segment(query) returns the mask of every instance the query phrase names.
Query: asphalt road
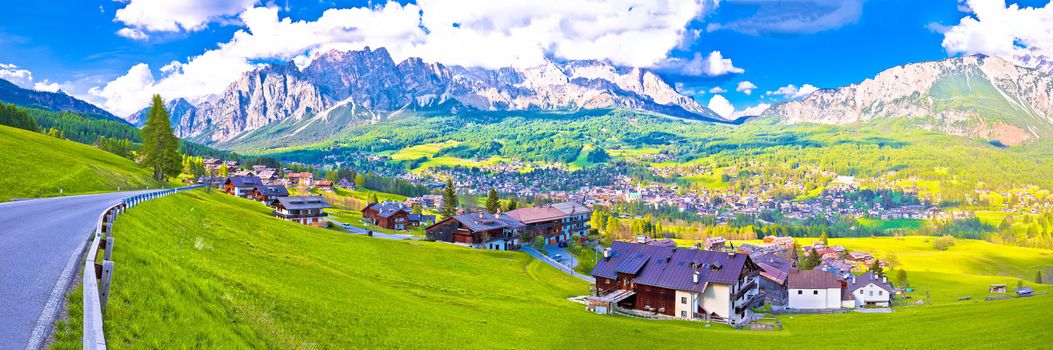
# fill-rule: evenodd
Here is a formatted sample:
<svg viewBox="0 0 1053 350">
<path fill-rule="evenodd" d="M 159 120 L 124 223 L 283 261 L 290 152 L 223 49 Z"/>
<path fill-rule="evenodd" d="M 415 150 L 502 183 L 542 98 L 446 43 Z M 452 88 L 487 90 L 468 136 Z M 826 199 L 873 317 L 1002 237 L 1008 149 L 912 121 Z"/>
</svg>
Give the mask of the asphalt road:
<svg viewBox="0 0 1053 350">
<path fill-rule="evenodd" d="M 152 191 L 138 191 L 50 198 L 0 203 L 0 349 L 24 349 L 42 344 L 47 338 L 53 319 L 63 304 L 69 281 L 79 273 L 83 262 L 80 256 L 103 210 L 127 197 Z"/>
</svg>

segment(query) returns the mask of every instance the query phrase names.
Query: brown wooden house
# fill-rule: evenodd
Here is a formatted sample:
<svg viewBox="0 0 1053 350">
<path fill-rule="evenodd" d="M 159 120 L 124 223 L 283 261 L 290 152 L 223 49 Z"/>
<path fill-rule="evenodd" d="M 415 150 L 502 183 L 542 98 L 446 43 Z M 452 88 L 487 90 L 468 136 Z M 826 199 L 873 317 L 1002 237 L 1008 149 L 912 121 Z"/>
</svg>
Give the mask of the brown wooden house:
<svg viewBox="0 0 1053 350">
<path fill-rule="evenodd" d="M 615 307 L 688 319 L 701 319 L 738 325 L 751 322 L 751 308 L 764 304 L 764 295 L 759 292 L 758 283 L 760 268 L 745 254 L 708 251 L 671 246 L 615 242 L 605 253 L 591 273 L 595 279 L 595 295 L 589 297 L 590 308 L 609 310 Z"/>
<path fill-rule="evenodd" d="M 498 250 L 512 250 L 520 248 L 520 230 L 524 228 L 523 224 L 512 218 L 499 214 L 493 215 L 481 212 L 462 214 L 445 219 L 426 228 L 426 237 L 434 240 L 467 245 L 471 247 Z"/>
<path fill-rule="evenodd" d="M 250 199 L 257 186 L 263 186 L 262 181 L 257 176 L 232 176 L 225 179 L 223 187 L 225 192 L 228 194 L 244 198 Z"/>
<path fill-rule="evenodd" d="M 323 209 L 331 207 L 322 197 L 314 196 L 294 196 L 292 197 L 279 197 L 270 202 L 273 209 L 273 214 L 280 219 L 296 222 L 302 224 L 316 226 L 324 226 L 326 220 L 322 219 L 328 215 Z"/>
<path fill-rule="evenodd" d="M 398 230 L 405 230 L 409 224 L 408 219 L 411 210 L 404 204 L 400 202 L 381 202 L 371 204 L 362 209 L 362 217 L 376 225 L 387 229 Z"/>
<path fill-rule="evenodd" d="M 282 185 L 259 185 L 252 191 L 252 198 L 263 203 L 272 203 L 276 198 L 289 196 L 289 193 L 286 187 Z"/>
</svg>

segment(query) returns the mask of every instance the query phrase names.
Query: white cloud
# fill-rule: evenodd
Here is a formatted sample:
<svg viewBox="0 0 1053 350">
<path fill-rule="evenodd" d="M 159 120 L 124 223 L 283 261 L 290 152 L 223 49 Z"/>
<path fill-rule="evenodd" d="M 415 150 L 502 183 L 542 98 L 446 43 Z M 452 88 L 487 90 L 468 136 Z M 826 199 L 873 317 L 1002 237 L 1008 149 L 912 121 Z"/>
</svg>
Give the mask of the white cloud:
<svg viewBox="0 0 1053 350">
<path fill-rule="evenodd" d="M 949 54 L 980 54 L 1003 57 L 1015 61 L 1019 64 L 1030 65 L 1029 63 L 1053 60 L 1053 1 L 1042 8 L 1022 7 L 1016 4 L 1007 5 L 1004 0 L 968 0 L 960 9 L 971 14 L 960 20 L 959 24 L 949 27 L 942 27 L 944 36 L 942 44 Z"/>
<path fill-rule="evenodd" d="M 716 94 L 723 93 L 727 92 L 727 90 L 722 88 L 718 86 L 719 87 L 714 87 L 709 90 L 710 93 L 714 93 Z"/>
<path fill-rule="evenodd" d="M 128 73 L 110 82 L 101 88 L 97 87 L 89 89 L 89 94 L 94 102 L 112 113 L 122 116 L 129 115 L 144 106 L 150 99 L 155 82 L 148 66 L 143 62 L 132 67 Z"/>
<path fill-rule="evenodd" d="M 136 40 L 146 40 L 150 37 L 145 33 L 139 30 L 130 28 L 122 28 L 116 32 L 117 35 L 131 39 Z"/>
<path fill-rule="evenodd" d="M 0 63 L 0 79 L 8 80 L 14 84 L 24 88 L 28 88 L 32 86 L 33 77 L 31 72 L 27 70 L 19 68 L 17 65 Z"/>
<path fill-rule="evenodd" d="M 707 31 L 713 31 L 725 29 L 753 35 L 772 33 L 795 34 L 806 34 L 839 28 L 847 24 L 855 22 L 861 17 L 864 0 L 806 0 L 784 1 L 762 0 L 727 0 L 720 6 L 728 6 L 739 7 L 745 10 L 755 9 L 754 13 L 748 17 L 724 23 L 710 23 L 707 27 Z"/>
<path fill-rule="evenodd" d="M 766 92 L 766 95 L 778 95 L 788 99 L 800 99 L 805 97 L 818 90 L 818 88 L 810 84 L 805 84 L 798 88 L 795 84 L 789 84 L 789 85 L 781 87 L 774 91 L 770 91 Z"/>
<path fill-rule="evenodd" d="M 62 84 L 50 82 L 48 79 L 38 82 L 34 82 L 34 78 L 32 72 L 13 64 L 8 64 L 0 63 L 0 79 L 5 79 L 24 89 L 30 89 L 39 91 L 54 92 L 64 88 L 70 88 L 71 84 L 68 82 Z"/>
<path fill-rule="evenodd" d="M 129 0 L 127 6 L 116 11 L 114 20 L 134 29 L 141 35 L 143 31 L 162 32 L 196 31 L 205 28 L 209 23 L 228 20 L 256 4 L 257 0 Z M 138 38 L 121 34 L 134 40 Z"/>
<path fill-rule="evenodd" d="M 720 76 L 728 74 L 736 74 L 743 73 L 744 69 L 735 67 L 731 59 L 724 58 L 720 51 L 714 51 L 704 57 L 701 53 L 696 52 L 690 60 L 679 58 L 671 58 L 659 64 L 658 68 L 665 71 L 669 71 L 686 76 Z"/>
<path fill-rule="evenodd" d="M 757 88 L 758 87 L 751 82 L 749 81 L 741 81 L 743 82 L 739 82 L 736 88 L 736 91 L 741 92 L 742 92 L 747 95 L 751 94 L 753 90 Z"/>
<path fill-rule="evenodd" d="M 155 79 L 147 66 L 130 70 L 130 78 L 121 77 L 91 93 L 101 105 L 118 115 L 126 115 L 141 109 L 149 100 L 130 100 L 117 92 L 126 89 L 161 94 L 167 98 L 182 97 L 192 98 L 218 93 L 261 59 L 292 60 L 302 67 L 314 57 L 331 49 L 356 50 L 366 47 L 385 47 L 397 62 L 410 56 L 447 64 L 493 68 L 507 66 L 530 66 L 540 64 L 548 57 L 564 59 L 606 59 L 620 65 L 650 67 L 663 63 L 671 50 L 681 44 L 687 24 L 713 8 L 713 1 L 671 0 L 660 2 L 637 0 L 590 0 L 586 1 L 538 0 L 491 1 L 487 0 L 422 0 L 415 4 L 402 5 L 391 1 L 382 6 L 327 10 L 315 21 L 297 21 L 279 17 L 277 8 L 257 7 L 242 11 L 237 19 L 246 27 L 236 32 L 230 41 L 184 62 L 173 62 L 162 68 L 163 77 Z M 150 31 L 194 30 L 225 11 L 216 10 L 207 15 L 199 14 L 190 19 L 157 19 L 150 17 L 123 17 L 130 26 Z M 699 68 L 700 72 L 721 74 L 743 72 L 714 51 Z M 128 87 L 129 82 L 141 82 L 142 86 Z"/>
<path fill-rule="evenodd" d="M 710 100 L 707 107 L 715 112 L 722 117 L 727 118 L 731 118 L 736 108 L 725 98 L 721 95 L 714 95 Z"/>
<path fill-rule="evenodd" d="M 34 90 L 50 92 L 57 92 L 61 89 L 63 85 L 58 83 L 49 82 L 48 80 L 45 80 L 41 82 L 36 82 L 33 86 Z"/>
</svg>

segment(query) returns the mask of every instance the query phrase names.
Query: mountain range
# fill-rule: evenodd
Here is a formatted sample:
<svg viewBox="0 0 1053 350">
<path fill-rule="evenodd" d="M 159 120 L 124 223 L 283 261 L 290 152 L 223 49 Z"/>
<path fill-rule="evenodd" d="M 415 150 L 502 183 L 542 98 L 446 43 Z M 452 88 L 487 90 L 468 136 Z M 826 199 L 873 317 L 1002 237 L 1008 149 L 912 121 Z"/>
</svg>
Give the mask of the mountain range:
<svg viewBox="0 0 1053 350">
<path fill-rule="evenodd" d="M 40 91 L 22 88 L 4 79 L 0 79 L 0 101 L 17 105 L 24 107 L 35 108 L 54 111 L 68 111 L 99 119 L 105 119 L 124 122 L 124 119 L 119 118 L 108 112 L 92 104 L 68 95 L 62 91 L 52 92 Z"/>
<path fill-rule="evenodd" d="M 228 149 L 263 139 L 267 145 L 304 145 L 332 139 L 365 124 L 379 123 L 406 113 L 458 114 L 508 112 L 524 115 L 535 113 L 574 113 L 591 110 L 626 109 L 692 121 L 734 123 L 675 90 L 657 74 L 647 69 L 616 66 L 601 60 L 550 62 L 535 67 L 487 69 L 444 65 L 411 58 L 396 63 L 384 48 L 327 52 L 302 68 L 291 63 L 265 65 L 245 73 L 220 93 L 195 104 L 181 97 L 165 102 L 177 137 Z M 1049 62 L 1036 62 L 1036 68 L 1022 67 L 998 57 L 966 56 L 928 62 L 912 63 L 890 68 L 865 81 L 838 88 L 819 90 L 802 99 L 777 103 L 759 115 L 785 124 L 810 123 L 849 125 L 863 123 L 900 122 L 924 129 L 1018 145 L 1053 136 L 1053 78 L 1048 74 Z M 0 79 L 0 101 L 49 110 L 70 111 L 98 118 L 121 120 L 102 109 L 61 92 L 52 93 L 24 89 Z M 123 119 L 140 127 L 146 115 L 146 109 Z"/>
<path fill-rule="evenodd" d="M 195 106 L 183 99 L 167 101 L 176 135 L 199 142 L 221 146 L 232 145 L 250 137 L 294 137 L 298 140 L 321 141 L 361 124 L 378 122 L 405 112 L 436 112 L 453 114 L 475 112 L 507 112 L 511 111 L 572 112 L 586 110 L 624 108 L 698 121 L 729 122 L 693 99 L 680 94 L 655 73 L 647 69 L 621 67 L 602 61 L 549 62 L 535 67 L 487 69 L 428 63 L 418 58 L 409 58 L 396 63 L 385 48 L 367 49 L 357 51 L 330 51 L 320 56 L 301 70 L 293 64 L 271 64 L 245 73 L 219 95 Z M 141 123 L 146 110 L 126 118 L 133 123 Z"/>
<path fill-rule="evenodd" d="M 1045 70 L 1021 67 L 999 57 L 966 56 L 937 61 L 909 64 L 891 68 L 870 79 L 840 88 L 819 90 L 800 100 L 778 104 L 761 114 L 786 123 L 808 122 L 847 125 L 865 122 L 888 120 L 901 120 L 918 127 L 957 135 L 995 140 L 1008 145 L 1016 145 L 1053 135 L 1053 78 Z"/>
</svg>

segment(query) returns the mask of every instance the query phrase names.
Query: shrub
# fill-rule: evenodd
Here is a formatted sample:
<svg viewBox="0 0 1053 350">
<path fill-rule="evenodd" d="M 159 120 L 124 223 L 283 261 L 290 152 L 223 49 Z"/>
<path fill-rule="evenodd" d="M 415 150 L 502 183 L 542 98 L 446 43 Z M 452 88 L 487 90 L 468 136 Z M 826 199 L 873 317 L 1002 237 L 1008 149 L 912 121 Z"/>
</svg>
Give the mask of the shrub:
<svg viewBox="0 0 1053 350">
<path fill-rule="evenodd" d="M 945 235 L 936 239 L 933 244 L 935 249 L 939 250 L 944 251 L 948 249 L 955 244 L 955 238 L 949 235 Z"/>
</svg>

